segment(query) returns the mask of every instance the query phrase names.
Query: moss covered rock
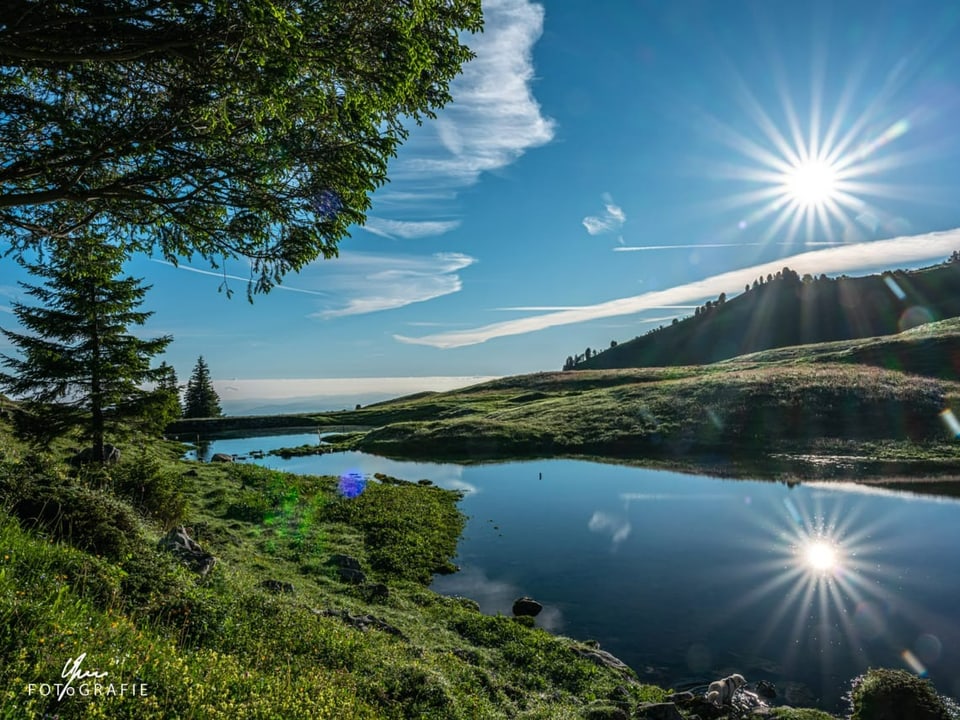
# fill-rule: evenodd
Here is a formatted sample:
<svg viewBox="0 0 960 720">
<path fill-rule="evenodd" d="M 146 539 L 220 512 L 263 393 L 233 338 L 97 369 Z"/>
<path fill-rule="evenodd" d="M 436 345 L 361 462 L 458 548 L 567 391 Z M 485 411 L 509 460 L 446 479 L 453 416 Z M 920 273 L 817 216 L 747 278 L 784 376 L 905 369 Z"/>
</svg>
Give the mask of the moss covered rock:
<svg viewBox="0 0 960 720">
<path fill-rule="evenodd" d="M 929 682 L 902 670 L 872 669 L 854 681 L 852 694 L 853 712 L 850 720 L 950 720 L 950 716 L 944 704 Z"/>
</svg>

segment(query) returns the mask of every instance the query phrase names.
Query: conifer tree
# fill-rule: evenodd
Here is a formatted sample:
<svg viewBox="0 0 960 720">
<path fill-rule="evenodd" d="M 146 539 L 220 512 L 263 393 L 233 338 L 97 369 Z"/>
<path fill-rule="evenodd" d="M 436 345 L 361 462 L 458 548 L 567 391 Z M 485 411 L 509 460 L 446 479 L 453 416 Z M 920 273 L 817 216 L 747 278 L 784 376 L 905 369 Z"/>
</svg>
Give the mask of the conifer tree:
<svg viewBox="0 0 960 720">
<path fill-rule="evenodd" d="M 219 404 L 219 398 L 213 386 L 209 369 L 202 356 L 200 355 L 186 388 L 183 417 L 187 418 L 210 417 L 218 417 L 223 414 Z"/>
<path fill-rule="evenodd" d="M 0 327 L 4 336 L 19 350 L 20 357 L 0 356 L 11 373 L 0 373 L 0 387 L 23 401 L 36 420 L 33 433 L 37 439 L 48 440 L 72 426 L 80 426 L 96 460 L 105 460 L 105 432 L 120 420 L 138 412 L 145 394 L 141 384 L 158 380 L 159 370 L 150 368 L 150 359 L 170 344 L 171 336 L 145 340 L 130 334 L 127 328 L 143 325 L 152 313 L 138 310 L 149 287 L 141 284 L 141 279 L 120 277 L 125 252 L 91 229 L 81 236 L 53 245 L 45 260 L 25 264 L 30 273 L 42 279 L 41 285 L 19 284 L 41 305 L 32 307 L 18 302 L 12 303 L 13 312 L 26 333 Z"/>
</svg>

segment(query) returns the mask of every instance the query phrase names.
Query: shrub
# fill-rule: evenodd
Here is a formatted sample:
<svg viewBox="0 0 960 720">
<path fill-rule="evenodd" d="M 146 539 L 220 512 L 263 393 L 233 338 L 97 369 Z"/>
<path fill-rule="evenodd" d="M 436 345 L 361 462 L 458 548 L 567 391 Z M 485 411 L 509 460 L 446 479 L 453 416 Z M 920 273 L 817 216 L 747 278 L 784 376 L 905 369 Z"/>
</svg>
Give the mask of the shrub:
<svg viewBox="0 0 960 720">
<path fill-rule="evenodd" d="M 123 463 L 110 470 L 114 493 L 126 499 L 141 513 L 159 523 L 165 531 L 183 520 L 186 510 L 186 500 L 182 492 L 183 478 L 176 468 L 162 465 L 154 459 L 142 459 L 135 462 Z"/>
<path fill-rule="evenodd" d="M 853 710 L 851 720 L 950 720 L 950 716 L 944 704 L 929 682 L 902 670 L 872 669 L 854 680 L 851 695 Z"/>
<path fill-rule="evenodd" d="M 78 486 L 31 483 L 23 491 L 21 497 L 12 504 L 11 513 L 26 527 L 33 527 L 57 540 L 64 541 L 76 547 L 112 559 L 122 559 L 141 539 L 140 527 L 135 513 L 129 505 L 111 494 Z"/>
</svg>

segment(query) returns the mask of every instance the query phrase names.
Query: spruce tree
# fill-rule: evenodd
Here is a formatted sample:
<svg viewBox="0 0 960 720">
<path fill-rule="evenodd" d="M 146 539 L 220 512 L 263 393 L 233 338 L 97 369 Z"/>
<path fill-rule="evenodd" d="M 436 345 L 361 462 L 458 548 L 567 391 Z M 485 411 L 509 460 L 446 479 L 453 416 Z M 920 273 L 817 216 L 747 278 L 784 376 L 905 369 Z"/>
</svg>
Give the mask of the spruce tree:
<svg viewBox="0 0 960 720">
<path fill-rule="evenodd" d="M 213 387 L 209 369 L 202 356 L 200 355 L 186 388 L 183 417 L 187 418 L 210 417 L 218 417 L 223 414 L 219 404 L 219 398 Z"/>
<path fill-rule="evenodd" d="M 140 410 L 145 393 L 140 385 L 158 380 L 158 370 L 150 368 L 150 358 L 163 351 L 172 338 L 166 336 L 145 341 L 128 333 L 129 326 L 142 326 L 152 313 L 138 310 L 149 287 L 132 277 L 120 278 L 126 253 L 90 229 L 82 236 L 53 245 L 45 260 L 25 264 L 30 273 L 42 279 L 41 285 L 19 284 L 41 305 L 32 307 L 15 301 L 11 309 L 26 333 L 0 328 L 3 334 L 20 352 L 20 357 L 0 356 L 11 373 L 0 373 L 0 388 L 21 399 L 37 422 L 33 425 L 37 439 L 48 440 L 72 426 L 80 426 L 95 458 L 105 460 L 105 431 Z"/>
</svg>

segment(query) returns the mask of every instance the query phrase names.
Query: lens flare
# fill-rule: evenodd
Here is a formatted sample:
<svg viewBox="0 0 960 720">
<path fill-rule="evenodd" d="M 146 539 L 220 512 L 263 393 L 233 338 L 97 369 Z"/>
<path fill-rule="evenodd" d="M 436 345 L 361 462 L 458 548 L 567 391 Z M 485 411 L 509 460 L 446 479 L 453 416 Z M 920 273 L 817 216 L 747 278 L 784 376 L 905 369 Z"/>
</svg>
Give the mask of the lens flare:
<svg viewBox="0 0 960 720">
<path fill-rule="evenodd" d="M 829 541 L 821 540 L 817 540 L 807 545 L 803 551 L 803 558 L 805 562 L 812 570 L 825 573 L 833 570 L 839 567 L 839 561 L 838 554 L 835 548 Z"/>
<path fill-rule="evenodd" d="M 784 191 L 804 209 L 824 207 L 827 202 L 835 199 L 837 177 L 836 172 L 830 164 L 819 158 L 802 162 L 793 167 L 784 177 Z"/>
<path fill-rule="evenodd" d="M 353 499 L 357 497 L 365 490 L 366 480 L 362 473 L 358 471 L 348 471 L 340 476 L 338 487 L 338 492 L 344 497 Z"/>
</svg>

